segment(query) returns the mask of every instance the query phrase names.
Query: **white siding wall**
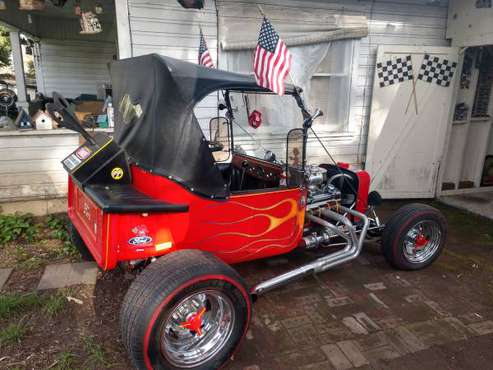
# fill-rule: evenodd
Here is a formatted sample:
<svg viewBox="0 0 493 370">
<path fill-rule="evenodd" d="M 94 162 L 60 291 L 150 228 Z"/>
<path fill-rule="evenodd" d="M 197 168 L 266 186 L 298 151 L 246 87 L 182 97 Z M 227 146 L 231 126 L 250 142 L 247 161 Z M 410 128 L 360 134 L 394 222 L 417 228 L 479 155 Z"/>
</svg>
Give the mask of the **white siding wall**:
<svg viewBox="0 0 493 370">
<path fill-rule="evenodd" d="M 359 41 L 356 45 L 350 107 L 350 116 L 347 131 L 334 134 L 322 133 L 323 140 L 338 160 L 360 165 L 364 164 L 364 154 L 366 150 L 366 140 L 369 117 L 375 59 L 377 45 L 422 45 L 445 46 L 449 44 L 445 37 L 447 18 L 447 0 L 442 0 L 430 5 L 429 0 L 381 0 L 377 1 L 363 0 L 328 1 L 274 0 L 262 0 L 263 7 L 294 8 L 312 8 L 324 12 L 349 15 L 362 15 L 368 17 L 369 27 L 369 36 Z M 215 2 L 211 0 L 205 2 L 206 8 L 200 11 L 183 9 L 175 0 L 157 1 L 147 0 L 128 0 L 133 56 L 154 52 L 194 62 L 197 58 L 198 34 L 198 24 L 201 24 L 216 65 L 217 25 Z M 205 107 L 199 110 L 198 115 L 204 121 L 215 114 L 214 99 L 210 99 Z M 216 0 L 220 4 L 236 2 L 256 6 L 256 0 Z M 321 150 L 312 150 L 312 160 L 328 160 Z M 236 21 L 231 15 L 231 22 Z M 312 148 L 317 144 L 313 141 Z"/>
<path fill-rule="evenodd" d="M 40 91 L 50 96 L 54 90 L 69 98 L 73 98 L 83 93 L 90 94 L 96 94 L 98 85 L 102 83 L 106 83 L 110 82 L 109 74 L 107 65 L 112 59 L 117 52 L 115 43 L 108 42 L 92 41 L 49 40 L 45 39 L 41 41 L 40 50 L 40 75 L 38 79 L 41 85 Z"/>
<path fill-rule="evenodd" d="M 0 134 L 0 203 L 8 201 L 35 199 L 52 198 L 66 195 L 67 185 L 67 173 L 59 162 L 78 146 L 79 140 L 79 134 L 65 130 L 52 130 L 36 132 L 4 132 Z"/>
<path fill-rule="evenodd" d="M 166 0 L 162 1 L 156 0 L 128 0 L 130 19 L 130 29 L 132 44 L 132 55 L 135 56 L 156 53 L 195 63 L 197 62 L 199 41 L 199 25 L 201 25 L 214 65 L 217 65 L 217 20 L 214 0 L 205 0 L 205 8 L 201 10 L 185 9 L 175 0 Z M 196 108 L 196 115 L 202 127 L 207 129 L 209 120 L 217 114 L 217 99 L 215 95 L 206 97 Z"/>
</svg>

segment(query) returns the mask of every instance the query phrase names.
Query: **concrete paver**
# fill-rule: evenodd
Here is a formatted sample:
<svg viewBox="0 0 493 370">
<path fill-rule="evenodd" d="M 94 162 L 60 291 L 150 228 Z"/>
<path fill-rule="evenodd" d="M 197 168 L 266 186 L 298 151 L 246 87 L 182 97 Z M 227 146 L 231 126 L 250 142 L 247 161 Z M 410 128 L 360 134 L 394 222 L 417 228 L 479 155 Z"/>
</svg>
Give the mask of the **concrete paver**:
<svg viewBox="0 0 493 370">
<path fill-rule="evenodd" d="M 7 281 L 13 269 L 11 268 L 4 268 L 0 269 L 0 290 L 2 289 L 4 285 Z"/>
<path fill-rule="evenodd" d="M 38 285 L 37 289 L 40 290 L 61 288 L 81 284 L 87 284 L 92 285 L 96 284 L 97 275 L 98 269 L 96 264 L 92 262 L 82 262 L 80 263 L 62 264 L 50 265 L 46 266 L 45 270 Z"/>
</svg>

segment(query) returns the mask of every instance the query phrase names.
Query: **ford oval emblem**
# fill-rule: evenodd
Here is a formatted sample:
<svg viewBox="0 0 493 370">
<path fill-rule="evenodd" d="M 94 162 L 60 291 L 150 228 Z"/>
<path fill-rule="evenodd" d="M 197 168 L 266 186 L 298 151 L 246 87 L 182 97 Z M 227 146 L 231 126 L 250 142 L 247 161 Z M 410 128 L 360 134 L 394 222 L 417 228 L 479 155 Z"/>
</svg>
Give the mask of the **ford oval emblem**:
<svg viewBox="0 0 493 370">
<path fill-rule="evenodd" d="M 138 245 L 148 244 L 148 243 L 152 242 L 152 237 L 148 236 L 136 236 L 128 240 L 128 242 L 129 244 L 137 246 Z"/>
</svg>

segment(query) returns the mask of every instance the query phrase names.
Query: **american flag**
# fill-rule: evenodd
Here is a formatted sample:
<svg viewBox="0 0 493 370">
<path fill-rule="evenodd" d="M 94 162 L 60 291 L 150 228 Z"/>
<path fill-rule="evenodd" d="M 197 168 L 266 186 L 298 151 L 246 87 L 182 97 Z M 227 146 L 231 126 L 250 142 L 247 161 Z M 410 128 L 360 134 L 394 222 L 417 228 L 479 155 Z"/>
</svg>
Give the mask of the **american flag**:
<svg viewBox="0 0 493 370">
<path fill-rule="evenodd" d="M 264 16 L 254 57 L 254 71 L 257 84 L 283 96 L 285 90 L 284 81 L 286 76 L 289 72 L 291 67 L 291 55 L 286 46 L 274 29 L 272 25 L 268 19 Z"/>
<path fill-rule="evenodd" d="M 207 46 L 206 42 L 201 29 L 200 30 L 200 41 L 198 59 L 198 63 L 207 67 L 213 68 L 214 67 L 213 62 L 208 49 Z"/>
</svg>

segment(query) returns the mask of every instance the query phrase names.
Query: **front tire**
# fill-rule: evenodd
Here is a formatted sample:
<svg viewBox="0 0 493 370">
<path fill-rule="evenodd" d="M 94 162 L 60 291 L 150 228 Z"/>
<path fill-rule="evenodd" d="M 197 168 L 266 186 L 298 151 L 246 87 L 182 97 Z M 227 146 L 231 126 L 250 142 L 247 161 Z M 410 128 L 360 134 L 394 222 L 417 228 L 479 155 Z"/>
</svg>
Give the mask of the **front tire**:
<svg viewBox="0 0 493 370">
<path fill-rule="evenodd" d="M 383 253 L 386 259 L 393 267 L 403 270 L 416 270 L 424 268 L 432 264 L 438 257 L 442 251 L 446 242 L 447 230 L 447 223 L 445 218 L 440 211 L 430 206 L 424 204 L 414 203 L 402 207 L 393 214 L 385 228 L 382 237 L 382 243 Z"/>
<path fill-rule="evenodd" d="M 240 276 L 230 267 L 209 253 L 196 250 L 184 250 L 171 253 L 150 264 L 135 280 L 130 287 L 123 302 L 120 321 L 123 341 L 135 366 L 139 369 L 207 369 L 218 368 L 231 357 L 246 333 L 250 319 L 251 305 L 250 297 Z"/>
</svg>

